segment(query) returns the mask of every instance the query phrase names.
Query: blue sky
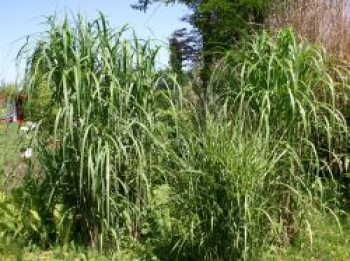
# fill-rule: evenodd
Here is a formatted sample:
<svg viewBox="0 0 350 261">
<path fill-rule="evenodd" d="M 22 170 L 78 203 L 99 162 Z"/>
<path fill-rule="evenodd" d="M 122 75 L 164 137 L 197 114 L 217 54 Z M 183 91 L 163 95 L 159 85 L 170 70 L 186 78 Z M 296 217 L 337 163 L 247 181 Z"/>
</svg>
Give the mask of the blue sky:
<svg viewBox="0 0 350 261">
<path fill-rule="evenodd" d="M 159 40 L 162 43 L 166 44 L 168 38 L 175 29 L 186 27 L 188 25 L 179 20 L 184 14 L 189 13 L 185 6 L 173 5 L 166 7 L 160 4 L 156 4 L 146 13 L 141 12 L 131 9 L 130 4 L 135 3 L 137 0 L 34 0 L 30 1 L 26 0 L 11 0 L 2 2 L 0 16 L 0 81 L 13 82 L 20 76 L 21 71 L 17 72 L 15 64 L 15 56 L 20 47 L 24 42 L 23 37 L 29 34 L 37 33 L 45 29 L 42 24 L 45 20 L 45 16 L 56 13 L 59 17 L 66 13 L 75 13 L 80 12 L 86 15 L 89 19 L 96 17 L 98 10 L 103 12 L 109 19 L 111 26 L 118 28 L 128 23 L 134 27 L 138 36 L 142 38 L 150 38 Z M 159 61 L 162 65 L 167 63 L 167 51 L 163 50 L 160 55 Z"/>
</svg>

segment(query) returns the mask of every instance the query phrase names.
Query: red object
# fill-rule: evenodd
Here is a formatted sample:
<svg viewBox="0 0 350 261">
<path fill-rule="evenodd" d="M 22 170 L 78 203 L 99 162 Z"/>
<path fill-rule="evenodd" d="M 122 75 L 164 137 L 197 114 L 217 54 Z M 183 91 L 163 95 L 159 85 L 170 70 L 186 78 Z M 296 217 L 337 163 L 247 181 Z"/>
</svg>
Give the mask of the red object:
<svg viewBox="0 0 350 261">
<path fill-rule="evenodd" d="M 15 103 L 16 109 L 17 118 L 16 122 L 18 123 L 22 123 L 24 120 L 24 112 L 23 105 L 26 99 L 26 97 L 22 95 L 19 95 L 16 100 L 16 105 Z"/>
</svg>

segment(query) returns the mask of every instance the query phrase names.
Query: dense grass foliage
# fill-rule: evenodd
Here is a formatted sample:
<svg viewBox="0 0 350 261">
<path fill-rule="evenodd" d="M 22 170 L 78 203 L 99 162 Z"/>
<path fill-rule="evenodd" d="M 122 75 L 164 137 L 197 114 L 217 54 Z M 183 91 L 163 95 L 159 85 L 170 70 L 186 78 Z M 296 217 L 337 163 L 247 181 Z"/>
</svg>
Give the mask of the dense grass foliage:
<svg viewBox="0 0 350 261">
<path fill-rule="evenodd" d="M 181 155 L 188 165 L 187 169 L 182 170 L 183 174 L 171 186 L 175 188 L 176 208 L 175 215 L 182 225 L 186 233 L 182 235 L 176 245 L 184 260 L 230 260 L 258 258 L 260 250 L 272 243 L 284 245 L 291 235 L 285 235 L 284 229 L 287 225 L 295 234 L 301 226 L 308 224 L 308 217 L 314 210 L 311 203 L 313 193 L 304 180 L 294 173 L 302 170 L 298 164 L 299 158 L 287 144 L 275 144 L 271 146 L 268 140 L 262 139 L 259 132 L 242 132 L 242 125 L 230 119 L 227 115 L 219 114 L 214 114 L 207 119 L 205 133 L 199 133 L 192 130 L 182 138 Z M 292 206 L 285 205 L 285 199 L 291 188 L 294 201 Z M 286 218 L 293 220 L 293 224 L 288 224 Z M 302 190 L 309 191 L 309 195 L 303 193 Z"/>
<path fill-rule="evenodd" d="M 223 61 L 219 63 L 213 78 L 213 89 L 219 100 L 229 102 L 230 111 L 239 116 L 249 129 L 258 130 L 271 140 L 287 142 L 294 148 L 307 172 L 334 177 L 344 185 L 350 184 L 346 177 L 348 170 L 348 149 L 349 145 L 348 130 L 348 122 L 349 90 L 347 69 L 343 66 L 338 66 L 321 47 L 309 44 L 306 40 L 296 38 L 291 30 L 283 30 L 273 37 L 265 32 L 248 42 L 244 42 L 233 51 L 228 53 Z"/>
<path fill-rule="evenodd" d="M 26 87 L 30 98 L 44 86 L 51 98 L 45 105 L 46 113 L 36 134 L 36 152 L 43 170 L 27 176 L 22 185 L 0 200 L 0 213 L 9 207 L 6 224 L 18 224 L 6 229 L 6 239 L 9 243 L 22 239 L 24 245 L 32 244 L 47 248 L 56 244 L 64 246 L 74 243 L 116 253 L 124 253 L 131 250 L 145 258 L 165 260 L 233 260 L 258 258 L 265 249 L 292 244 L 302 230 L 312 239 L 312 216 L 329 208 L 326 201 L 337 197 L 324 197 L 328 189 L 337 192 L 337 184 L 333 179 L 331 162 L 322 156 L 344 154 L 339 145 L 347 141 L 347 125 L 343 115 L 336 105 L 339 88 L 347 89 L 346 72 L 336 72 L 322 50 L 303 41 L 299 43 L 290 31 L 283 31 L 276 37 L 263 33 L 251 41 L 242 43 L 239 50 L 228 54 L 213 73 L 208 100 L 203 108 L 184 95 L 171 74 L 161 75 L 155 67 L 157 49 L 148 41 L 142 41 L 125 29 L 117 31 L 110 28 L 104 16 L 100 15 L 96 20 L 89 22 L 78 16 L 72 23 L 67 17 L 62 22 L 50 17 L 47 31 L 34 40 L 34 46 L 27 49 L 29 56 L 26 78 Z M 18 225 L 27 216 L 32 220 L 31 225 L 21 227 L 22 238 L 18 233 Z M 338 172 L 344 170 L 339 159 Z"/>
<path fill-rule="evenodd" d="M 343 103 L 347 101 L 348 88 L 346 84 L 346 74 L 342 74 L 341 69 L 331 65 L 330 59 L 322 48 L 310 44 L 305 40 L 298 41 L 290 30 L 282 30 L 274 37 L 265 32 L 249 42 L 244 42 L 233 51 L 227 53 L 226 58 L 219 64 L 213 81 L 214 89 L 225 100 L 229 97 L 232 110 L 236 110 L 256 128 L 268 128 L 270 132 L 279 135 L 283 139 L 289 139 L 297 133 L 299 137 L 310 138 L 312 133 L 323 134 L 328 125 L 335 129 L 335 133 L 346 131 L 345 119 L 336 103 Z M 335 144 L 327 144 L 328 149 Z M 334 133 L 324 133 L 330 136 Z"/>
<path fill-rule="evenodd" d="M 50 18 L 50 30 L 37 41 L 29 67 L 28 82 L 29 94 L 43 84 L 47 84 L 52 92 L 50 111 L 55 111 L 55 117 L 47 117 L 43 119 L 43 127 L 39 135 L 39 156 L 46 173 L 43 181 L 48 189 L 48 208 L 54 209 L 57 204 L 62 204 L 62 224 L 69 228 L 67 232 L 79 237 L 78 241 L 102 247 L 104 243 L 119 246 L 124 236 L 140 239 L 142 229 L 141 225 L 150 195 L 150 188 L 164 179 L 160 160 L 165 151 L 163 145 L 156 139 L 158 118 L 162 115 L 155 109 L 160 106 L 159 101 L 166 103 L 167 99 L 161 99 L 162 93 L 157 88 L 162 80 L 155 68 L 154 60 L 158 50 L 147 41 L 141 41 L 134 37 L 131 41 L 121 38 L 126 29 L 115 31 L 109 28 L 106 19 L 102 15 L 96 20 L 87 24 L 80 16 L 72 27 L 66 18 L 62 24 Z"/>
</svg>

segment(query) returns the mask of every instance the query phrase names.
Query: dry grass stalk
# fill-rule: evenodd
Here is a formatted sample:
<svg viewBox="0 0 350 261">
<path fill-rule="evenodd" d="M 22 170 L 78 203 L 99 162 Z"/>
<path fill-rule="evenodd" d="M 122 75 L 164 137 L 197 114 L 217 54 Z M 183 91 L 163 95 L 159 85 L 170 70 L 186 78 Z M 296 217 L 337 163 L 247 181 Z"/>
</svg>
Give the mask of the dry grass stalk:
<svg viewBox="0 0 350 261">
<path fill-rule="evenodd" d="M 350 1 L 346 0 L 284 0 L 283 3 L 276 4 L 272 9 L 268 24 L 274 28 L 290 26 L 300 35 L 308 38 L 311 42 L 323 45 L 328 50 L 334 54 L 341 57 L 346 58 L 350 58 L 350 52 L 348 51 L 350 44 L 350 28 L 348 28 L 349 22 Z"/>
</svg>

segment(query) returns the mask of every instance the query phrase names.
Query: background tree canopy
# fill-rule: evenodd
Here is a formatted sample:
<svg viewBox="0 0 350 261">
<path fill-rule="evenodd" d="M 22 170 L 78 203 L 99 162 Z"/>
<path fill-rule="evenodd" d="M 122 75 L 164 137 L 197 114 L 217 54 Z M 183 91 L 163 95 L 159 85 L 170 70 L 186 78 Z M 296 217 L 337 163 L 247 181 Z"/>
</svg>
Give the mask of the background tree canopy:
<svg viewBox="0 0 350 261">
<path fill-rule="evenodd" d="M 241 39 L 243 35 L 263 26 L 271 0 L 140 0 L 132 6 L 134 8 L 143 11 L 147 10 L 151 4 L 157 3 L 172 4 L 177 3 L 185 5 L 193 12 L 182 19 L 192 25 L 194 30 L 189 31 L 182 29 L 178 30 L 174 34 L 182 46 L 182 54 L 183 60 L 187 60 L 192 64 L 196 64 L 201 60 L 203 67 L 201 75 L 204 86 L 209 79 L 209 72 L 210 65 L 214 59 L 219 58 L 221 53 L 230 48 L 231 45 Z"/>
</svg>

